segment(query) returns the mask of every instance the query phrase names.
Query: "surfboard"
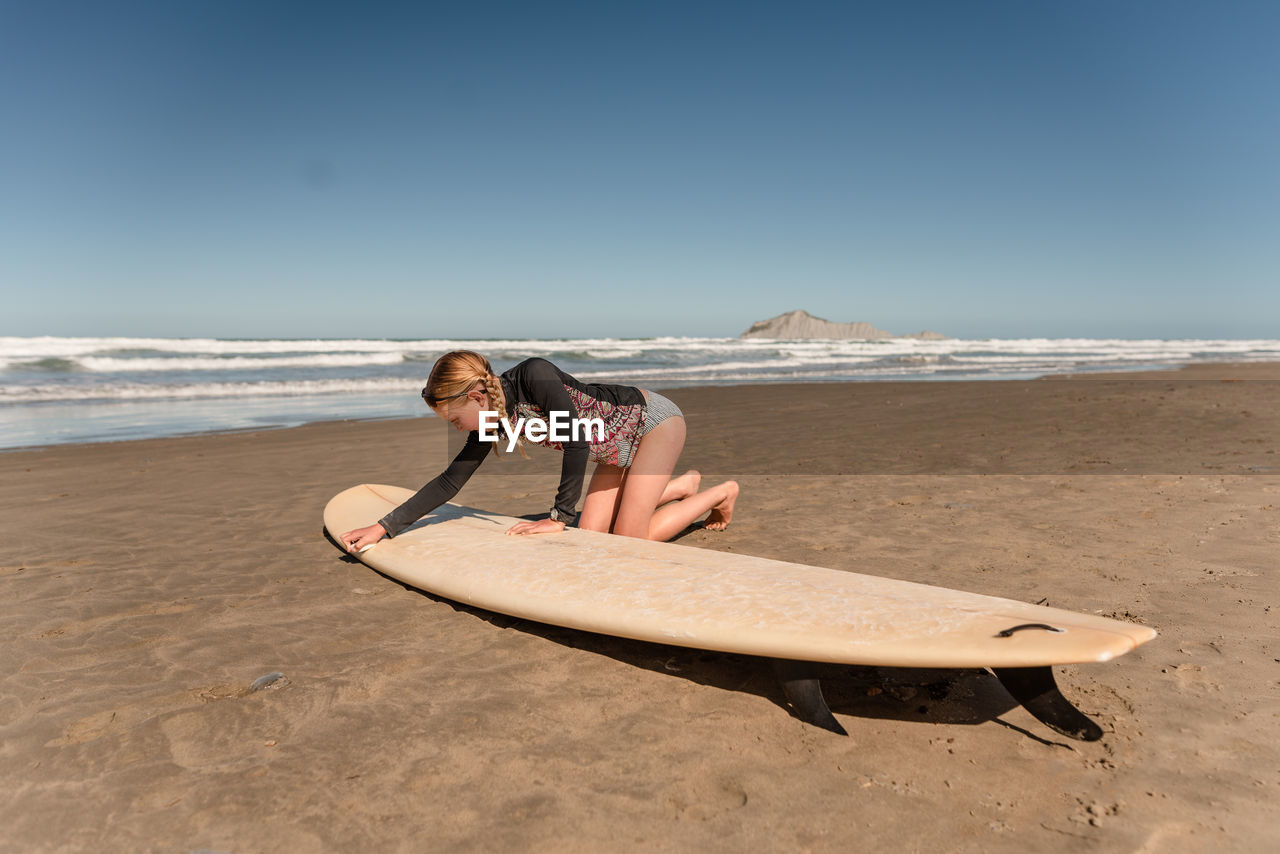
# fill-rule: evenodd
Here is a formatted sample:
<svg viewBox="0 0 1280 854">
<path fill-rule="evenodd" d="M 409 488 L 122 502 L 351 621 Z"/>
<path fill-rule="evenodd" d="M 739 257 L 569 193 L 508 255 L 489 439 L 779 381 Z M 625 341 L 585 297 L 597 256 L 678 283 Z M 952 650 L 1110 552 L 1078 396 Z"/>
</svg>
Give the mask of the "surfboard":
<svg viewBox="0 0 1280 854">
<path fill-rule="evenodd" d="M 974 593 L 810 565 L 571 528 L 558 533 L 516 536 L 503 533 L 521 519 L 448 503 L 393 538 L 384 539 L 356 557 L 379 572 L 432 594 L 487 610 L 544 623 L 632 639 L 765 657 L 789 663 L 778 671 L 793 707 L 811 722 L 842 732 L 826 708 L 813 673 L 793 663 L 943 668 L 991 668 L 1016 698 L 1044 720 L 1027 702 L 1058 693 L 1048 669 L 1055 665 L 1109 661 L 1156 637 L 1155 631 L 1143 625 Z M 324 509 L 324 524 L 332 537 L 376 521 L 414 494 L 411 489 L 363 483 L 337 494 Z M 1102 732 L 1068 714 L 1067 734 L 1079 738 L 1100 737 Z M 1057 697 L 1042 702 L 1065 714 Z"/>
</svg>

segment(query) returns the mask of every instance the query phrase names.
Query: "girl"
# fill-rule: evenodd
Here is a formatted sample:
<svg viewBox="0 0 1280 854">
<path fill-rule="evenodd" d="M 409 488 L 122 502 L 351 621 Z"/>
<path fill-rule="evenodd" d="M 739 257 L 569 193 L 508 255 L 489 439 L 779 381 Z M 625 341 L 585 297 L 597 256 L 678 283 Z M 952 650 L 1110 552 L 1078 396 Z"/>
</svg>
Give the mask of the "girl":
<svg viewBox="0 0 1280 854">
<path fill-rule="evenodd" d="M 455 495 L 498 443 L 481 441 L 479 427 L 481 411 L 496 412 L 514 425 L 518 418 L 549 420 L 552 412 L 568 412 L 568 418 L 599 418 L 604 424 L 603 438 L 598 431 L 588 431 L 589 441 L 574 433 L 570 441 L 535 441 L 564 451 L 560 485 L 548 519 L 518 522 L 505 532 L 511 534 L 559 532 L 577 519 L 580 528 L 666 542 L 709 511 L 705 528 L 722 531 L 730 522 L 739 485 L 732 480 L 699 492 L 700 474 L 693 469 L 674 479 L 670 477 L 685 440 L 685 421 L 679 408 L 663 395 L 630 385 L 582 383 L 543 358 L 530 358 L 496 376 L 486 358 L 470 350 L 448 352 L 435 363 L 422 396 L 435 413 L 469 435 L 465 445 L 445 471 L 377 523 L 342 534 L 340 540 L 352 553 L 401 531 Z M 576 511 L 587 461 L 597 461 L 580 516 Z"/>
</svg>

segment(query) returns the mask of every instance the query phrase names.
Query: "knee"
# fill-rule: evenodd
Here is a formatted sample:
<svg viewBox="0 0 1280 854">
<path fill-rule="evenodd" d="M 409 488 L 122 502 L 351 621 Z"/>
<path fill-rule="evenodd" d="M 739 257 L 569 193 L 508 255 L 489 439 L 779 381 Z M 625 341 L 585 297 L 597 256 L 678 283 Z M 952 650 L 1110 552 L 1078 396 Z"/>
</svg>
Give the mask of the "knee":
<svg viewBox="0 0 1280 854">
<path fill-rule="evenodd" d="M 614 527 L 611 532 L 613 534 L 641 539 L 650 539 L 648 528 L 647 524 L 642 527 L 638 525 L 619 522 Z"/>
<path fill-rule="evenodd" d="M 585 513 L 580 513 L 577 525 L 578 529 L 602 532 L 608 532 L 608 520 L 589 515 Z"/>
</svg>

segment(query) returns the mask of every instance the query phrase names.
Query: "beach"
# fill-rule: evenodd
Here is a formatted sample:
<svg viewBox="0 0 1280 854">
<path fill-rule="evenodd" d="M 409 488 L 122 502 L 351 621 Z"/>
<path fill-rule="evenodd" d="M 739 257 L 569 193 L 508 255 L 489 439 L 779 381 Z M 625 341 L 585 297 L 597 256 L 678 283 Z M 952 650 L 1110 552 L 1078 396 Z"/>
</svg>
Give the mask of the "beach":
<svg viewBox="0 0 1280 854">
<path fill-rule="evenodd" d="M 321 510 L 332 495 L 361 481 L 420 487 L 448 462 L 449 426 L 434 418 L 326 422 L 281 429 L 34 448 L 0 453 L 0 491 L 12 548 L 0 564 L 6 666 L 0 672 L 0 843 L 2 851 L 732 851 L 1271 851 L 1280 841 L 1280 640 L 1275 559 L 1280 542 L 1280 363 L 1198 365 L 1178 371 L 988 381 L 741 384 L 664 390 L 685 411 L 689 435 L 676 473 L 696 467 L 708 484 L 731 477 L 743 487 L 731 526 L 722 533 L 692 528 L 679 543 L 955 588 L 1142 623 L 1160 631 L 1156 640 L 1112 662 L 1056 668 L 1062 692 L 1107 731 L 1100 743 L 1061 738 L 1015 705 L 987 672 L 846 668 L 823 683 L 846 738 L 807 725 L 793 717 L 760 659 L 591 635 L 474 610 L 403 587 L 343 555 L 321 535 Z M 532 448 L 530 456 L 488 461 L 455 501 L 512 515 L 546 513 L 558 482 L 560 455 Z"/>
</svg>

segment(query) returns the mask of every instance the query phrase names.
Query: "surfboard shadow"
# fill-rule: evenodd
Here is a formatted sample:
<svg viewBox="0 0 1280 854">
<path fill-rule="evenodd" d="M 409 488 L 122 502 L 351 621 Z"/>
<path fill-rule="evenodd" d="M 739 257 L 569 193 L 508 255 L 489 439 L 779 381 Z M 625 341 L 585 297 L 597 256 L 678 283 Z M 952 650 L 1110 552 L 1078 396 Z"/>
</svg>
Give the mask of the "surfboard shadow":
<svg viewBox="0 0 1280 854">
<path fill-rule="evenodd" d="M 400 536 L 405 533 L 449 521 L 465 518 L 473 518 L 501 528 L 503 523 L 473 508 L 451 504 L 444 504 L 406 528 L 396 536 Z M 538 517 L 526 517 L 519 517 L 529 519 Z M 542 514 L 542 518 L 546 518 L 547 514 Z"/>
<path fill-rule="evenodd" d="M 938 724 L 979 725 L 994 721 L 1020 705 L 992 674 L 984 669 L 944 669 L 900 668 L 816 664 L 827 701 L 832 711 L 855 718 Z M 661 675 L 727 691 L 758 696 L 790 715 L 796 712 L 775 672 L 775 660 L 763 657 L 661 644 L 565 628 L 495 613 L 437 597 L 411 587 L 406 588 L 501 628 L 517 630 L 568 648 L 582 650 Z M 1011 727 L 1035 740 L 1049 744 L 1026 730 Z"/>
</svg>

